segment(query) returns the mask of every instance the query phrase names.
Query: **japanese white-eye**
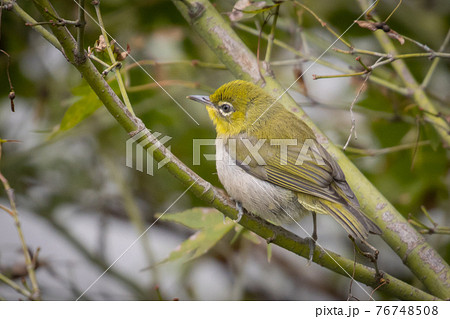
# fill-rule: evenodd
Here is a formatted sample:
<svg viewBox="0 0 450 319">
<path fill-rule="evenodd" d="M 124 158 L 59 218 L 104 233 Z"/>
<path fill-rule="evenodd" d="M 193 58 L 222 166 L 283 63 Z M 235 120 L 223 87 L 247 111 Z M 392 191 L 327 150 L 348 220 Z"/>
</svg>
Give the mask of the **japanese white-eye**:
<svg viewBox="0 0 450 319">
<path fill-rule="evenodd" d="M 205 104 L 209 115 L 215 125 L 217 133 L 216 148 L 216 162 L 218 177 L 229 195 L 246 209 L 262 217 L 276 222 L 297 221 L 308 212 L 331 215 L 352 237 L 365 240 L 369 233 L 381 234 L 380 228 L 361 211 L 358 200 L 346 181 L 343 171 L 327 151 L 318 143 L 312 130 L 301 120 L 288 110 L 262 89 L 253 83 L 237 80 L 225 84 L 209 96 L 188 96 L 189 99 Z"/>
</svg>

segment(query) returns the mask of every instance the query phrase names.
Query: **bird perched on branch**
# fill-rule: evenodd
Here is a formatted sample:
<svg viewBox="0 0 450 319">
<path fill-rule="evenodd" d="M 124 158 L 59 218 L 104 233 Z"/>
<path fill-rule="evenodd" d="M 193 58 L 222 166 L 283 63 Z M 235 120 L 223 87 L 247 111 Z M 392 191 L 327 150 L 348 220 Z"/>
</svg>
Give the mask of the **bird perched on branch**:
<svg viewBox="0 0 450 319">
<path fill-rule="evenodd" d="M 224 84 L 209 96 L 190 95 L 189 99 L 205 104 L 209 115 L 215 125 L 217 133 L 216 146 L 216 163 L 218 176 L 226 191 L 236 201 L 242 217 L 242 207 L 255 214 L 272 221 L 281 223 L 297 221 L 310 211 L 313 215 L 314 229 L 311 242 L 310 259 L 312 259 L 317 235 L 315 213 L 331 215 L 351 236 L 365 241 L 370 233 L 381 234 L 381 229 L 361 211 L 358 200 L 346 181 L 343 171 L 327 151 L 318 143 L 312 130 L 301 120 L 289 111 L 257 85 L 246 81 L 238 80 Z"/>
</svg>

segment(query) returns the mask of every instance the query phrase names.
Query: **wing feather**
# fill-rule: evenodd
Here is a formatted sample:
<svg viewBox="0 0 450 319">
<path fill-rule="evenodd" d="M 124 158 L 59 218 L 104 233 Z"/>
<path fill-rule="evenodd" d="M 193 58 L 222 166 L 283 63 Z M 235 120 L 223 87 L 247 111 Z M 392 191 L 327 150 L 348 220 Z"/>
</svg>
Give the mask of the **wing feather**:
<svg viewBox="0 0 450 319">
<path fill-rule="evenodd" d="M 249 151 L 237 141 L 236 163 L 251 175 L 276 185 L 298 193 L 299 202 L 311 211 L 330 215 L 343 226 L 349 234 L 362 239 L 366 238 L 369 232 L 378 234 L 382 231 L 361 212 L 358 200 L 347 183 L 343 172 L 337 163 L 321 145 L 315 142 L 317 147 L 308 150 L 309 156 L 301 158 L 303 162 L 297 163 L 302 150 L 301 146 L 288 147 L 287 158 L 283 161 L 280 157 L 280 149 L 266 143 L 261 146 L 259 153 L 264 155 L 265 165 L 258 164 Z M 251 160 L 247 161 L 249 155 Z"/>
</svg>

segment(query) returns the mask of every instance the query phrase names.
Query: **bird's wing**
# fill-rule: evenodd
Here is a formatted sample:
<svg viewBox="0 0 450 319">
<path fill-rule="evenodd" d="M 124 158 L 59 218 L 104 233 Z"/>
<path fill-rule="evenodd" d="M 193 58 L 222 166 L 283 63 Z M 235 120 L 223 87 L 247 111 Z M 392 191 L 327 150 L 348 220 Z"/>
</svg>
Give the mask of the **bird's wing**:
<svg viewBox="0 0 450 319">
<path fill-rule="evenodd" d="M 350 203 L 356 207 L 360 206 L 355 196 L 346 182 L 344 174 L 336 162 L 326 151 L 320 144 L 312 140 L 307 144 L 288 146 L 286 151 L 283 156 L 280 146 L 272 145 L 267 141 L 259 148 L 259 153 L 264 159 L 264 163 L 259 163 L 248 147 L 238 140 L 237 143 L 236 159 L 238 165 L 252 175 L 276 185 L 296 192 L 303 193 L 325 199 L 334 202 L 344 204 Z M 256 141 L 252 141 L 254 146 Z"/>
<path fill-rule="evenodd" d="M 363 239 L 367 237 L 369 232 L 377 234 L 382 233 L 377 225 L 361 212 L 358 200 L 345 180 L 344 174 L 334 159 L 316 142 L 315 147 L 311 145 L 306 152 L 303 146 L 288 148 L 285 156 L 282 155 L 281 150 L 265 142 L 259 149 L 259 153 L 264 159 L 264 163 L 258 163 L 257 156 L 248 150 L 247 146 L 238 141 L 235 154 L 236 163 L 251 175 L 276 185 L 296 192 L 300 203 L 309 210 L 330 215 L 334 218 L 351 234 L 355 237 Z"/>
</svg>

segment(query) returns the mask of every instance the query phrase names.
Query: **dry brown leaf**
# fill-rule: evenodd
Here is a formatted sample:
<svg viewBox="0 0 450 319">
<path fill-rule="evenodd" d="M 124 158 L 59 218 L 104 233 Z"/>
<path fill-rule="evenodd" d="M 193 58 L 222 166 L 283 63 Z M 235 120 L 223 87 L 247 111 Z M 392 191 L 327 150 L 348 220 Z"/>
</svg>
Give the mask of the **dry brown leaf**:
<svg viewBox="0 0 450 319">
<path fill-rule="evenodd" d="M 104 36 L 102 35 L 100 35 L 98 40 L 95 42 L 94 49 L 97 52 L 101 52 L 105 50 L 107 46 L 106 47 L 106 42 Z"/>
<path fill-rule="evenodd" d="M 356 20 L 355 22 L 362 28 L 364 28 L 368 29 L 372 31 L 381 30 L 383 31 L 391 38 L 399 41 L 402 46 L 406 40 L 399 34 L 393 30 L 384 22 L 378 22 L 362 21 Z"/>
</svg>

